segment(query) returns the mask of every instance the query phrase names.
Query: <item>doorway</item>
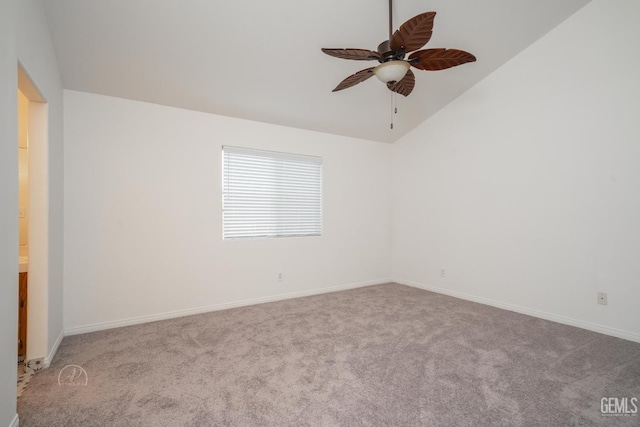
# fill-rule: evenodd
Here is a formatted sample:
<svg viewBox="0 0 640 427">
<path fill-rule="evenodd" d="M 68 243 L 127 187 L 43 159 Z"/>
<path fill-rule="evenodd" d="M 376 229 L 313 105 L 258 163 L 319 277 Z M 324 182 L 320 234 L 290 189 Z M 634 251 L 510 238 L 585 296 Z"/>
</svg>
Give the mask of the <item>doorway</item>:
<svg viewBox="0 0 640 427">
<path fill-rule="evenodd" d="M 23 362 L 24 369 L 28 372 L 41 367 L 46 356 L 48 331 L 47 318 L 48 262 L 48 108 L 47 103 L 22 65 L 18 63 L 18 78 L 17 93 L 18 97 L 19 201 L 19 276 L 16 282 L 19 287 L 18 311 L 19 315 L 18 334 L 18 360 Z"/>
<path fill-rule="evenodd" d="M 19 200 L 18 220 L 19 222 L 19 262 L 18 339 L 17 345 L 18 349 L 18 363 L 24 362 L 26 358 L 27 342 L 28 274 L 28 267 L 29 195 L 29 162 L 28 139 L 28 117 L 29 101 L 25 95 L 18 88 L 18 142 Z"/>
</svg>

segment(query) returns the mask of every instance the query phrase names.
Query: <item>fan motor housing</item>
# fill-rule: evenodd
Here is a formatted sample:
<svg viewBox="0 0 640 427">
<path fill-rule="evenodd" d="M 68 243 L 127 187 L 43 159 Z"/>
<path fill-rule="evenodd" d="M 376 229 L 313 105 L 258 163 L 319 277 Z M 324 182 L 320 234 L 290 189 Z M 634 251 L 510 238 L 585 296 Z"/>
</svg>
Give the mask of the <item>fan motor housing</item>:
<svg viewBox="0 0 640 427">
<path fill-rule="evenodd" d="M 379 62 L 384 63 L 393 60 L 403 60 L 405 55 L 405 51 L 404 47 L 400 47 L 395 53 L 391 48 L 389 39 L 379 44 L 377 48 L 377 52 L 381 55 Z"/>
</svg>

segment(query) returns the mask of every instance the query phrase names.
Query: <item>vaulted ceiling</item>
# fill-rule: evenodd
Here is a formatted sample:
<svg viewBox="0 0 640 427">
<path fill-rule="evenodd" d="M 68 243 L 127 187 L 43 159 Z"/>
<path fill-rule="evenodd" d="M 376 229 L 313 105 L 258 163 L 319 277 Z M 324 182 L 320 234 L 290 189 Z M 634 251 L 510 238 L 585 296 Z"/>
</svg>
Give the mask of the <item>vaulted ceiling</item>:
<svg viewBox="0 0 640 427">
<path fill-rule="evenodd" d="M 589 0 L 394 0 L 394 28 L 417 14 L 427 11 L 437 11 L 433 36 L 427 47 L 459 48 L 477 56 L 477 62 L 442 71 L 416 71 L 416 87 L 409 97 L 398 96 L 394 130 L 389 127 L 391 116 L 391 92 L 375 78 L 336 93 L 330 92 L 343 78 L 375 63 L 337 59 L 323 54 L 320 48 L 363 48 L 375 50 L 380 42 L 388 39 L 388 0 L 331 0 L 315 1 L 293 0 L 107 0 L 43 0 L 45 7 L 64 88 L 148 102 L 293 127 L 378 141 L 393 142 L 453 100 L 586 4 Z M 542 62 L 540 68 L 554 65 Z"/>
</svg>

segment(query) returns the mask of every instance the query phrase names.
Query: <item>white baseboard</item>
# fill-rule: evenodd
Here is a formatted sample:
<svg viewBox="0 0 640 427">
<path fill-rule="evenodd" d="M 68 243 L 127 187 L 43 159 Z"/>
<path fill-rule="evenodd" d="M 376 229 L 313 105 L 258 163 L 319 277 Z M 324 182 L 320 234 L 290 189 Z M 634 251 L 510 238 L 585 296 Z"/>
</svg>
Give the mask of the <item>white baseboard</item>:
<svg viewBox="0 0 640 427">
<path fill-rule="evenodd" d="M 63 338 L 64 338 L 65 334 L 64 330 L 60 332 L 60 333 L 49 353 L 44 359 L 44 367 L 47 368 L 49 367 L 61 343 Z"/>
<path fill-rule="evenodd" d="M 15 414 L 15 415 L 12 421 L 9 425 L 8 427 L 19 427 L 19 419 L 18 414 Z"/>
<path fill-rule="evenodd" d="M 579 320 L 563 316 L 532 309 L 469 294 L 438 287 L 420 283 L 402 279 L 393 279 L 393 282 L 429 291 L 454 297 L 495 307 L 551 321 L 576 327 L 631 341 L 640 343 L 640 334 L 635 333 Z"/>
<path fill-rule="evenodd" d="M 303 291 L 294 292 L 265 297 L 250 299 L 195 308 L 151 315 L 142 316 L 120 320 L 97 323 L 84 326 L 68 328 L 64 330 L 64 335 L 68 336 L 121 327 L 180 317 L 205 313 L 215 311 L 284 300 L 295 298 L 316 295 L 380 284 L 392 282 L 390 278 L 377 280 L 340 285 Z"/>
</svg>

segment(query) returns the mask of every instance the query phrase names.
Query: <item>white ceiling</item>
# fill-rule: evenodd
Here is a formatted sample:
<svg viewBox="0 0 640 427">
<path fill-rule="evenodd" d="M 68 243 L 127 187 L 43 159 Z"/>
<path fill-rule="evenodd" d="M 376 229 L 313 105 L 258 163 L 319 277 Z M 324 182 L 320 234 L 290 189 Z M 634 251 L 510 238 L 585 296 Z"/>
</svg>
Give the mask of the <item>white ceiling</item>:
<svg viewBox="0 0 640 427">
<path fill-rule="evenodd" d="M 427 47 L 457 48 L 473 53 L 479 60 L 452 69 L 434 72 L 416 70 L 416 87 L 409 97 L 398 96 L 394 130 L 389 130 L 391 92 L 375 78 L 334 94 L 332 90 L 345 76 L 378 63 L 342 60 L 322 54 L 321 48 L 357 47 L 375 50 L 380 42 L 388 38 L 388 0 L 228 0 L 44 0 L 64 88 L 131 99 L 376 141 L 394 142 L 586 4 L 588 0 L 401 0 L 394 1 L 394 28 L 417 14 L 427 11 L 437 11 L 433 36 Z"/>
</svg>

